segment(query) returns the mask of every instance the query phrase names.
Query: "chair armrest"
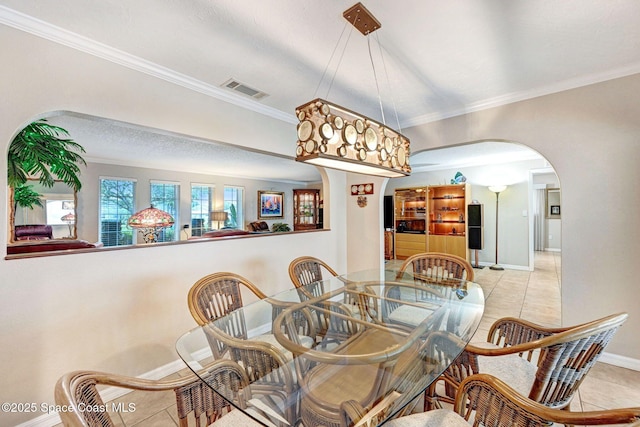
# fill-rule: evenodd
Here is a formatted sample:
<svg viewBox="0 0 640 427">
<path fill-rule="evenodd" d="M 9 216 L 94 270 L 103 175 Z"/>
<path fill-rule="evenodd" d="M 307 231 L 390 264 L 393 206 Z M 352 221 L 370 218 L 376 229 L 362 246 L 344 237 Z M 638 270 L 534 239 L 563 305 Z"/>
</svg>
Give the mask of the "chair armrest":
<svg viewBox="0 0 640 427">
<path fill-rule="evenodd" d="M 533 351 L 551 345 L 552 341 L 548 339 L 553 337 L 546 337 L 544 338 L 507 347 L 483 347 L 470 343 L 466 346 L 464 351 L 473 356 L 499 356 L 522 353 Z"/>
<path fill-rule="evenodd" d="M 500 346 L 507 346 L 519 344 L 542 338 L 547 336 L 566 331 L 573 327 L 551 328 L 536 324 L 522 319 L 511 317 L 504 317 L 493 323 L 488 334 L 487 341 Z"/>
</svg>

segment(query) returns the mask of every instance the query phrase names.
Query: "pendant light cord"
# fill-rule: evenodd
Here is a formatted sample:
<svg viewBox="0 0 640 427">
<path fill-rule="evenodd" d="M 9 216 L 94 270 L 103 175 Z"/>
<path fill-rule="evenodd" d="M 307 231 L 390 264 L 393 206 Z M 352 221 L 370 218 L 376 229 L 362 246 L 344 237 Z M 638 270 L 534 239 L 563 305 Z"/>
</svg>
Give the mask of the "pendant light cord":
<svg viewBox="0 0 640 427">
<path fill-rule="evenodd" d="M 402 134 L 402 130 L 399 119 L 396 106 L 395 99 L 393 94 L 393 90 L 391 90 L 391 86 L 389 78 L 389 74 L 387 71 L 386 64 L 383 53 L 382 47 L 377 33 L 376 34 L 376 39 L 380 51 L 380 55 L 383 67 L 383 69 L 386 79 L 387 86 L 391 93 L 391 100 L 394 113 L 396 121 L 398 128 L 398 132 Z"/>
<path fill-rule="evenodd" d="M 369 56 L 373 72 L 382 119 L 382 123 L 386 126 L 386 122 L 377 74 L 371 48 L 370 38 L 370 34 L 366 36 Z M 340 37 L 339 37 L 315 91 L 313 98 L 317 98 L 321 86 L 328 72 L 329 67 L 333 60 L 344 37 L 347 26 L 351 22 L 346 22 L 343 27 Z M 324 99 L 328 99 L 339 68 L 344 57 L 354 26 L 350 24 L 350 29 L 340 55 L 337 65 L 332 75 Z M 380 53 L 384 73 L 386 77 L 387 86 L 391 87 L 382 48 L 378 37 L 376 33 L 376 40 Z M 392 92 L 391 100 L 394 113 L 399 132 L 402 133 L 394 97 Z M 358 20 L 358 15 L 356 15 L 354 20 Z"/>
<path fill-rule="evenodd" d="M 380 93 L 380 89 L 378 83 L 377 75 L 371 51 L 370 36 L 371 35 L 367 35 L 367 43 L 369 56 L 373 71 L 374 76 L 374 80 L 376 85 L 377 94 L 381 112 L 382 119 L 382 123 L 386 126 L 386 122 L 383 107 L 382 101 Z"/>
<path fill-rule="evenodd" d="M 330 65 L 333 60 L 335 56 L 339 46 L 344 36 L 347 26 L 348 22 L 346 22 L 343 27 L 342 33 L 341 34 L 328 61 L 321 78 L 315 91 L 313 98 L 317 97 L 321 86 L 324 80 Z M 325 98 L 328 98 L 331 89 L 337 73 L 345 53 L 352 31 L 350 31 L 348 35 L 340 56 L 338 63 L 334 71 L 330 81 L 329 86 L 326 93 Z M 352 26 L 351 30 L 354 28 Z"/>
</svg>

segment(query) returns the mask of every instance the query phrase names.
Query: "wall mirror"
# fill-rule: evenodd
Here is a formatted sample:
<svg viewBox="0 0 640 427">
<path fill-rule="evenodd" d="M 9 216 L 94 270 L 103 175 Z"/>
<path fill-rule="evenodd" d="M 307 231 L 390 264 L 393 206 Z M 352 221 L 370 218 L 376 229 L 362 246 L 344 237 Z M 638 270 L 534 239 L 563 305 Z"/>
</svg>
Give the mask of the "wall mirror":
<svg viewBox="0 0 640 427">
<path fill-rule="evenodd" d="M 34 191 L 40 194 L 41 206 L 34 205 L 33 209 L 21 205 L 20 200 L 16 198 L 12 191 L 10 195 L 10 220 L 15 230 L 14 241 L 29 240 L 41 240 L 45 238 L 60 239 L 77 239 L 77 212 L 76 208 L 77 202 L 77 193 L 61 181 L 56 181 L 53 187 L 44 187 L 36 180 L 29 180 L 27 184 Z M 50 238 L 46 233 L 50 233 Z"/>
<path fill-rule="evenodd" d="M 547 188 L 546 191 L 546 217 L 550 219 L 560 219 L 561 217 L 560 188 Z"/>
<path fill-rule="evenodd" d="M 191 240 L 199 235 L 192 233 L 192 205 L 187 200 L 194 184 L 204 184 L 214 189 L 210 201 L 210 211 L 221 210 L 225 203 L 225 188 L 242 188 L 244 193 L 243 220 L 237 227 L 248 232 L 249 223 L 257 220 L 257 192 L 261 190 L 286 191 L 287 198 L 292 197 L 292 188 L 321 187 L 322 178 L 317 167 L 293 161 L 293 156 L 272 153 L 221 142 L 73 112 L 61 111 L 49 113 L 46 117 L 49 124 L 66 129 L 72 139 L 85 148 L 84 158 L 87 162 L 81 173 L 82 188 L 75 195 L 69 188 L 35 189 L 43 195 L 44 208 L 31 210 L 18 207 L 10 213 L 10 229 L 14 230 L 14 225 L 40 224 L 52 227 L 55 239 L 74 239 L 92 244 L 104 243 L 103 247 L 112 246 L 105 239 L 101 216 L 101 179 L 129 179 L 135 182 L 135 198 L 131 212 L 149 207 L 151 184 L 170 184 L 179 186 L 176 218 L 177 230 L 175 240 Z M 287 223 L 293 229 L 293 208 L 288 208 L 284 218 L 276 221 Z M 131 247 L 131 243 L 122 243 L 121 248 Z M 68 216 L 63 220 L 68 211 L 76 217 Z M 9 244 L 16 243 L 9 237 Z M 212 228 L 220 228 L 216 223 Z"/>
</svg>

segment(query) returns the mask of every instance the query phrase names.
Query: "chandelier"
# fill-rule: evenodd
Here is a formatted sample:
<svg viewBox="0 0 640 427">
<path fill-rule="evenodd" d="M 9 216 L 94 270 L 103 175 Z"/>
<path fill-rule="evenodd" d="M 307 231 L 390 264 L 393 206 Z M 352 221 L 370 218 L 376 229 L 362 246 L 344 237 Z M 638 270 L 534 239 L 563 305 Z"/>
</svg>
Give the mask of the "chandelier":
<svg viewBox="0 0 640 427">
<path fill-rule="evenodd" d="M 391 178 L 410 175 L 411 169 L 409 162 L 410 142 L 405 136 L 381 123 L 343 107 L 320 98 L 317 98 L 295 109 L 298 121 L 297 134 L 296 161 L 352 172 Z M 367 36 L 382 26 L 379 22 L 360 2 L 343 12 L 344 18 L 363 34 Z"/>
</svg>

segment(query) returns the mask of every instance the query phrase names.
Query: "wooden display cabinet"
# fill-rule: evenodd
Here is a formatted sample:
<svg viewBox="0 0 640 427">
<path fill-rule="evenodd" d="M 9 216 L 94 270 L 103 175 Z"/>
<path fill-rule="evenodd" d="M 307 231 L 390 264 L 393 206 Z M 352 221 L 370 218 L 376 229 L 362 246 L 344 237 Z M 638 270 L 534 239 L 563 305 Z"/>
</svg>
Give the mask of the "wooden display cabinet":
<svg viewBox="0 0 640 427">
<path fill-rule="evenodd" d="M 433 252 L 442 252 L 456 255 L 469 260 L 467 237 L 466 208 L 470 197 L 470 186 L 466 184 L 454 184 L 456 185 L 429 186 L 428 191 L 428 251 Z"/>
<path fill-rule="evenodd" d="M 396 189 L 394 196 L 394 215 L 395 243 L 394 247 L 396 259 L 405 259 L 413 254 L 426 252 L 427 248 L 427 240 L 426 236 L 427 224 L 427 187 Z"/>
<path fill-rule="evenodd" d="M 318 228 L 322 221 L 319 218 L 320 190 L 314 189 L 293 189 L 294 205 L 294 231 L 314 229 Z"/>
</svg>

